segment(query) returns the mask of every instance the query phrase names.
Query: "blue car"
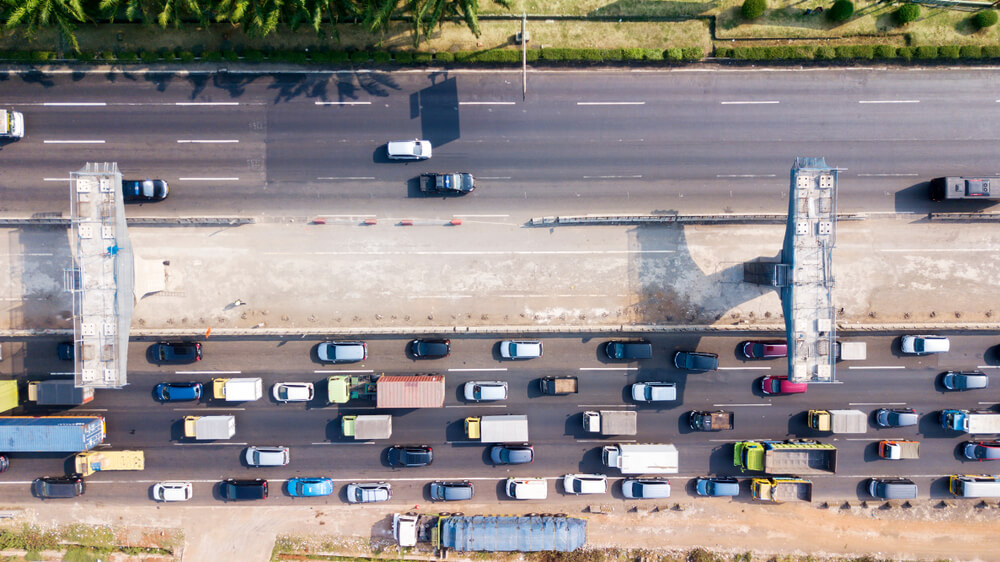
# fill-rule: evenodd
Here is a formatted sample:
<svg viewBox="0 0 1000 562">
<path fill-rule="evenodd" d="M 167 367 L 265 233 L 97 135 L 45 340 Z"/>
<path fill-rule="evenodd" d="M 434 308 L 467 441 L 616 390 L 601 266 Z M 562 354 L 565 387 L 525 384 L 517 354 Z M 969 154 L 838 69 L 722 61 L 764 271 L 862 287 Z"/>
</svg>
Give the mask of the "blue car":
<svg viewBox="0 0 1000 562">
<path fill-rule="evenodd" d="M 156 386 L 155 390 L 155 394 L 158 400 L 166 402 L 175 401 L 192 401 L 199 400 L 202 394 L 203 384 L 196 382 L 191 382 L 185 383 L 161 383 Z"/>
<path fill-rule="evenodd" d="M 287 493 L 293 497 L 312 497 L 327 496 L 333 494 L 333 483 L 330 478 L 320 477 L 303 477 L 301 478 L 292 478 L 287 481 Z"/>
</svg>

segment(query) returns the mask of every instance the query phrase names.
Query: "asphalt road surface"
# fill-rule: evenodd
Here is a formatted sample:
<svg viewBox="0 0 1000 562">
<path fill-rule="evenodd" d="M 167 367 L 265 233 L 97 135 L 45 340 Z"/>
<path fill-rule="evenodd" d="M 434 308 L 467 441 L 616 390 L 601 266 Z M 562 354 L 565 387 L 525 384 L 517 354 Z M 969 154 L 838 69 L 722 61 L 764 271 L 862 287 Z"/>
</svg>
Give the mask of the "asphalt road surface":
<svg viewBox="0 0 1000 562">
<path fill-rule="evenodd" d="M 926 71 L 839 69 L 798 71 L 532 72 L 527 101 L 521 101 L 519 72 L 479 72 L 214 74 L 88 72 L 7 74 L 1 104 L 25 112 L 27 137 L 0 150 L 1 209 L 7 213 L 68 212 L 65 177 L 88 161 L 117 161 L 126 178 L 159 177 L 171 182 L 169 201 L 131 210 L 136 214 L 389 215 L 435 213 L 443 208 L 462 214 L 534 214 L 690 212 L 783 212 L 787 207 L 788 171 L 795 156 L 822 156 L 841 170 L 840 211 L 929 211 L 925 181 L 939 175 L 997 175 L 995 122 L 1000 115 L 994 94 L 995 72 L 972 69 Z M 468 198 L 417 200 L 416 178 L 422 171 L 474 172 L 481 187 Z M 407 164 L 385 160 L 386 140 L 425 137 L 436 145 L 431 161 Z"/>
<path fill-rule="evenodd" d="M 739 357 L 737 337 L 654 337 L 654 359 L 638 363 L 609 363 L 597 350 L 604 338 L 546 338 L 544 358 L 519 362 L 500 361 L 494 338 L 453 338 L 453 354 L 444 360 L 416 361 L 405 356 L 406 340 L 369 339 L 369 360 L 360 364 L 329 366 L 317 362 L 314 341 L 206 341 L 204 361 L 189 365 L 156 366 L 145 360 L 149 341 L 130 344 L 130 386 L 120 391 L 98 391 L 96 400 L 69 412 L 107 416 L 107 448 L 145 450 L 147 469 L 142 473 L 112 472 L 90 476 L 85 500 L 146 501 L 152 482 L 171 479 L 196 481 L 197 502 L 212 503 L 213 483 L 225 477 L 265 477 L 275 486 L 289 477 L 323 475 L 345 482 L 387 480 L 395 486 L 394 502 L 425 502 L 425 484 L 433 480 L 471 479 L 478 484 L 477 496 L 506 501 L 499 481 L 509 476 L 540 476 L 553 479 L 572 472 L 619 474 L 601 466 L 600 447 L 615 442 L 675 443 L 680 452 L 680 474 L 672 478 L 675 496 L 693 496 L 688 479 L 703 474 L 739 475 L 731 460 L 733 440 L 814 437 L 837 445 L 839 452 L 837 475 L 813 477 L 815 498 L 865 497 L 859 485 L 867 476 L 908 475 L 921 485 L 921 496 L 946 497 L 945 474 L 990 472 L 989 465 L 961 460 L 958 446 L 970 437 L 941 429 L 935 412 L 942 408 L 991 408 L 997 400 L 992 389 L 964 393 L 944 392 L 938 381 L 943 370 L 976 369 L 997 373 L 996 338 L 987 336 L 954 337 L 952 351 L 941 356 L 901 357 L 897 338 L 869 337 L 868 360 L 838 363 L 838 384 L 811 385 L 808 394 L 767 397 L 760 392 L 759 378 L 785 370 L 783 360 L 748 361 Z M 337 407 L 326 404 L 326 376 L 339 371 L 400 374 L 436 372 L 446 375 L 447 393 L 444 408 L 383 411 L 394 415 L 392 439 L 358 443 L 341 436 L 339 415 L 374 412 L 371 403 L 359 402 Z M 489 464 L 485 445 L 467 440 L 462 427 L 465 416 L 526 413 L 537 459 L 530 465 L 503 467 Z M 229 404 L 205 398 L 199 403 L 157 403 L 152 388 L 162 381 L 203 381 L 208 386 L 213 376 L 260 376 L 265 380 L 265 398 L 255 402 Z M 871 418 L 867 434 L 834 436 L 813 432 L 805 425 L 805 411 L 811 408 L 846 408 L 872 412 L 881 407 L 912 407 L 922 415 L 917 427 L 880 429 Z M 72 455 L 14 455 L 0 485 L 3 496 L 25 498 L 32 477 L 66 472 Z M 638 411 L 638 435 L 604 438 L 581 431 L 582 411 L 617 408 Z M 238 432 L 229 442 L 199 443 L 182 438 L 183 415 L 235 414 Z M 636 405 L 629 396 L 630 384 L 650 379 L 677 382 L 680 400 L 663 405 Z M 391 444 L 429 444 L 435 449 L 431 467 L 394 469 L 385 463 L 385 450 Z M 686 413 L 693 409 L 726 409 L 736 412 L 736 429 L 715 433 L 692 432 L 685 423 Z M 284 468 L 248 469 L 240 459 L 246 445 L 289 445 L 291 463 Z M 719 353 L 721 366 L 718 372 L 692 374 L 675 369 L 671 362 L 675 349 L 695 349 Z M 472 380 L 506 380 L 509 384 L 509 400 L 491 403 L 467 403 L 462 397 L 462 384 Z M 877 457 L 874 444 L 881 439 L 921 440 L 921 460 L 888 462 Z M 311 381 L 317 385 L 313 402 L 280 404 L 270 399 L 270 385 L 282 381 Z M 549 375 L 579 376 L 580 393 L 566 396 L 543 396 L 537 389 L 537 378 Z M 56 342 L 34 341 L 31 379 L 59 373 L 64 366 L 50 358 Z M 295 501 L 272 488 L 272 501 Z M 307 501 L 341 502 L 342 496 Z M 552 484 L 550 493 L 562 493 L 560 485 Z"/>
</svg>

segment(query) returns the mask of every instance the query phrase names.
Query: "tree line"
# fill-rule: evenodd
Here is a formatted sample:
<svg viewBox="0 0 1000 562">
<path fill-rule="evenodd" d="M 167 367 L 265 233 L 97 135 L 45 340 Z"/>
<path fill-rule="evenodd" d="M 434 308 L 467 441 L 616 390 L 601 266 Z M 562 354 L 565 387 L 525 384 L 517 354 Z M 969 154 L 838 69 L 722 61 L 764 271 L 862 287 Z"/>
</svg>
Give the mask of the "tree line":
<svg viewBox="0 0 1000 562">
<path fill-rule="evenodd" d="M 79 23 L 126 21 L 154 24 L 162 28 L 179 27 L 185 22 L 195 22 L 200 25 L 215 23 L 230 23 L 250 37 L 265 37 L 283 26 L 294 30 L 306 24 L 321 35 L 323 23 L 348 23 L 360 26 L 370 33 L 385 32 L 393 19 L 406 20 L 412 27 L 415 44 L 429 35 L 434 27 L 444 20 L 461 19 L 476 37 L 480 34 L 478 19 L 478 0 L 86 0 L 0 0 L 0 16 L 7 30 L 21 30 L 30 38 L 41 29 L 56 27 L 75 52 L 79 47 L 74 31 Z"/>
</svg>

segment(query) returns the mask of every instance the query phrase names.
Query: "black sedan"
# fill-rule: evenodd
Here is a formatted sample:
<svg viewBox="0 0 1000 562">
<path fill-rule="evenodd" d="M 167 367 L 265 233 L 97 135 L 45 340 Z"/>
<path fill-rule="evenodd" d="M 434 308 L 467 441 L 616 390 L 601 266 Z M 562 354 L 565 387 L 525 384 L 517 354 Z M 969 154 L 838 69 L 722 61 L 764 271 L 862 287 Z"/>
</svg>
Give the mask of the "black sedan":
<svg viewBox="0 0 1000 562">
<path fill-rule="evenodd" d="M 122 185 L 124 201 L 129 202 L 152 202 L 161 201 L 167 198 L 169 191 L 167 181 L 158 179 L 146 179 L 144 180 L 123 180 Z"/>
<path fill-rule="evenodd" d="M 224 500 L 249 500 L 266 499 L 268 496 L 268 484 L 266 480 L 262 479 L 228 479 L 221 482 L 220 494 Z"/>
<path fill-rule="evenodd" d="M 396 445 L 388 449 L 387 457 L 388 463 L 394 467 L 417 467 L 430 465 L 433 461 L 433 452 L 431 447 L 426 445 L 416 446 L 410 446 Z"/>
<path fill-rule="evenodd" d="M 201 342 L 160 342 L 151 346 L 151 352 L 154 362 L 159 363 L 166 363 L 177 364 L 192 363 L 201 360 L 203 355 Z"/>
<path fill-rule="evenodd" d="M 450 340 L 446 339 L 415 339 L 410 344 L 410 352 L 414 358 L 429 359 L 443 358 L 450 355 Z"/>
<path fill-rule="evenodd" d="M 697 371 L 714 371 L 718 369 L 718 355 L 711 353 L 692 351 L 678 351 L 674 357 L 674 364 L 679 369 Z"/>
<path fill-rule="evenodd" d="M 40 477 L 33 481 L 32 489 L 35 495 L 40 498 L 71 498 L 79 496 L 83 494 L 85 490 L 83 478 L 79 473 L 66 476 L 60 476 Z"/>
</svg>

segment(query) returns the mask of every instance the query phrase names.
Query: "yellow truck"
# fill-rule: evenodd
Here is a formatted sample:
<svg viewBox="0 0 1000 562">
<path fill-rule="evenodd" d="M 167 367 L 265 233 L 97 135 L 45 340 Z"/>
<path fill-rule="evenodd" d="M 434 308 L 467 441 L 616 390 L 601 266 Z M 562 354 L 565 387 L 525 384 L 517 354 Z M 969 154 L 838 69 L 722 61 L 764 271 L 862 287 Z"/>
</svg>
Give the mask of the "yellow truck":
<svg viewBox="0 0 1000 562">
<path fill-rule="evenodd" d="M 90 451 L 77 454 L 75 458 L 75 471 L 85 477 L 99 471 L 120 470 L 144 470 L 144 452 L 140 450 L 122 450 L 120 451 Z"/>
</svg>

